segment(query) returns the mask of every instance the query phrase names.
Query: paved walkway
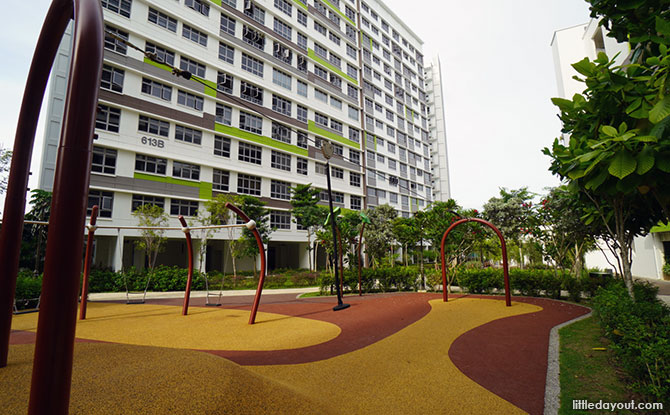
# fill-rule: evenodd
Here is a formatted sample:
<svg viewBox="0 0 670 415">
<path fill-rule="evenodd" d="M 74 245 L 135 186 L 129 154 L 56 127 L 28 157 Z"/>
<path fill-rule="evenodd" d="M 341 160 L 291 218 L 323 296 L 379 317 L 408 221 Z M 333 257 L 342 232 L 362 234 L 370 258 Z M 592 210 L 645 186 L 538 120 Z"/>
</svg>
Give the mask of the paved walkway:
<svg viewBox="0 0 670 415">
<path fill-rule="evenodd" d="M 319 292 L 319 287 L 303 287 L 305 288 L 282 289 L 265 289 L 261 292 L 263 296 L 269 295 L 288 294 L 299 296 L 304 293 L 315 292 Z M 126 292 L 119 292 L 117 293 L 90 293 L 88 297 L 89 301 L 126 301 Z M 173 291 L 169 292 L 147 292 L 146 299 L 159 299 L 184 298 L 184 291 Z M 257 290 L 226 290 L 222 291 L 222 297 L 254 296 Z M 207 293 L 206 291 L 192 291 L 190 298 L 205 298 Z M 218 295 L 218 291 L 213 291 L 210 293 Z"/>
</svg>

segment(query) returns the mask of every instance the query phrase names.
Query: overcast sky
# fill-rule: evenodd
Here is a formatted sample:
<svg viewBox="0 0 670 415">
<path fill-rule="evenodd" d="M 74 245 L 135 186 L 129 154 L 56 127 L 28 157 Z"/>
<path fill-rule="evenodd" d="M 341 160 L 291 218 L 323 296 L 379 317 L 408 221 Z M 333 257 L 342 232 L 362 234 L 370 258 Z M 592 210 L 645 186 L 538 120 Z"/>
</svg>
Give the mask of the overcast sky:
<svg viewBox="0 0 670 415">
<path fill-rule="evenodd" d="M 527 186 L 532 192 L 543 193 L 545 187 L 558 185 L 558 180 L 548 172 L 549 159 L 539 151 L 560 134 L 560 124 L 550 98 L 558 95 L 550 44 L 554 30 L 588 22 L 588 4 L 582 0 L 527 0 L 431 1 L 383 0 L 424 42 L 424 53 L 428 62 L 436 53 L 440 55 L 445 99 L 452 196 L 461 206 L 479 209 L 490 198 L 499 194 L 499 187 L 516 188 Z M 5 18 L 0 26 L 0 54 L 4 63 L 0 66 L 0 146 L 12 147 L 20 103 L 32 54 L 49 2 L 45 0 L 12 2 L 11 18 Z M 36 187 L 43 129 L 39 128 L 34 154 L 31 186 Z"/>
</svg>

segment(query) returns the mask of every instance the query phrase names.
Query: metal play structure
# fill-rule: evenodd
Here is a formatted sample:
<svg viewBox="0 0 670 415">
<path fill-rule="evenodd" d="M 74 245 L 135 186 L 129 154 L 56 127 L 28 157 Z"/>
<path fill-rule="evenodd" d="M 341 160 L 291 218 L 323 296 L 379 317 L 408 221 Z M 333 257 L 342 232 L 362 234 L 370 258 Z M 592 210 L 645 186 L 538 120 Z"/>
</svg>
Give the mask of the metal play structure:
<svg viewBox="0 0 670 415">
<path fill-rule="evenodd" d="M 485 220 L 477 218 L 465 218 L 456 221 L 446 230 L 441 241 L 441 247 L 440 254 L 442 270 L 443 294 L 443 301 L 448 302 L 448 295 L 446 274 L 445 251 L 445 244 L 447 237 L 452 230 L 459 225 L 469 222 L 476 222 L 487 226 L 493 230 L 500 239 L 502 251 L 503 267 L 505 290 L 505 296 L 506 306 L 511 306 L 511 297 L 509 280 L 508 263 L 506 245 L 503 235 L 498 228 L 491 223 Z"/>
<path fill-rule="evenodd" d="M 81 303 L 79 315 L 79 320 L 84 320 L 86 316 L 87 301 L 90 272 L 90 266 L 94 234 L 97 229 L 147 229 L 180 230 L 185 234 L 187 244 L 188 258 L 188 272 L 186 288 L 184 296 L 182 311 L 182 315 L 187 315 L 189 306 L 194 267 L 193 258 L 193 250 L 192 239 L 190 234 L 191 230 L 210 229 L 239 228 L 246 228 L 252 231 L 255 237 L 259 250 L 261 263 L 259 281 L 252 308 L 249 320 L 249 324 L 254 324 L 266 274 L 266 264 L 265 251 L 259 234 L 254 221 L 249 219 L 247 215 L 234 205 L 227 203 L 226 207 L 237 214 L 245 222 L 241 224 L 217 225 L 194 227 L 189 227 L 184 218 L 180 214 L 179 219 L 181 227 L 151 227 L 129 226 L 96 226 L 98 206 L 93 206 L 89 224 L 87 225 L 88 235 L 84 266 L 84 270 L 81 293 Z"/>
</svg>

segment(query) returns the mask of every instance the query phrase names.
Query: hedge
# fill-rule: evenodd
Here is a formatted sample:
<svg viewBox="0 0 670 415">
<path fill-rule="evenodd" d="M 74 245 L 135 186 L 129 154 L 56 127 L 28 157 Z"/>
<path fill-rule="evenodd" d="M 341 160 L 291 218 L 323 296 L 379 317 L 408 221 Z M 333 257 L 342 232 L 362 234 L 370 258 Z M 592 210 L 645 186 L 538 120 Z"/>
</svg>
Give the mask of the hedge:
<svg viewBox="0 0 670 415">
<path fill-rule="evenodd" d="M 632 385 L 635 390 L 647 397 L 649 401 L 670 402 L 670 308 L 656 298 L 658 288 L 646 283 L 634 283 L 634 298 L 630 297 L 624 285 L 620 283 L 612 284 L 606 288 L 599 290 L 593 301 L 593 309 L 605 334 L 612 342 L 612 347 L 620 364 L 633 380 Z"/>
</svg>

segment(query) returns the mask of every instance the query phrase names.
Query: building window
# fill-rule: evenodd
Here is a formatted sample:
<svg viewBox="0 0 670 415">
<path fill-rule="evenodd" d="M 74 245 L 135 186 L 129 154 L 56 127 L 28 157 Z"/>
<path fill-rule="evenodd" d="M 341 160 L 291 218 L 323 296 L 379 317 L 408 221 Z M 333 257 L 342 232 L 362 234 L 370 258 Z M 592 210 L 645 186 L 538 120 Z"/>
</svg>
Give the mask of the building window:
<svg viewBox="0 0 670 415">
<path fill-rule="evenodd" d="M 297 93 L 302 96 L 307 97 L 308 93 L 308 84 L 300 80 L 297 80 Z"/>
<path fill-rule="evenodd" d="M 342 123 L 333 119 L 331 119 L 331 123 L 330 127 L 335 131 L 339 132 L 341 134 L 343 130 L 343 126 Z"/>
<path fill-rule="evenodd" d="M 173 171 L 172 176 L 174 177 L 187 179 L 194 180 L 199 180 L 200 166 L 190 164 L 176 161 L 173 161 Z"/>
<path fill-rule="evenodd" d="M 273 52 L 273 56 L 286 64 L 291 65 L 292 63 L 292 51 L 279 42 L 274 42 Z"/>
<path fill-rule="evenodd" d="M 200 145 L 202 140 L 202 132 L 191 128 L 179 125 L 176 125 L 175 134 L 175 140 L 187 142 Z"/>
<path fill-rule="evenodd" d="M 171 87 L 147 78 L 143 78 L 142 81 L 141 92 L 167 101 L 171 101 L 171 97 L 172 89 Z"/>
<path fill-rule="evenodd" d="M 297 135 L 297 146 L 303 148 L 308 148 L 308 138 L 306 133 L 298 130 Z"/>
<path fill-rule="evenodd" d="M 291 213 L 286 211 L 270 211 L 270 227 L 278 229 L 289 230 L 291 222 Z"/>
<path fill-rule="evenodd" d="M 229 190 L 229 178 L 230 174 L 228 171 L 217 169 L 215 167 L 213 174 L 213 184 L 212 186 L 213 190 L 216 190 L 228 192 Z"/>
<path fill-rule="evenodd" d="M 223 13 L 221 13 L 220 24 L 220 29 L 221 33 L 225 33 L 231 35 L 231 36 L 235 36 L 235 34 L 236 20 Z"/>
<path fill-rule="evenodd" d="M 281 11 L 289 16 L 292 16 L 292 5 L 289 1 L 285 0 L 275 0 L 274 3 L 275 8 L 279 9 Z"/>
<path fill-rule="evenodd" d="M 298 55 L 297 60 L 297 69 L 303 73 L 307 73 L 308 71 L 307 59 L 302 55 Z"/>
<path fill-rule="evenodd" d="M 90 216 L 92 211 L 93 206 L 98 205 L 99 209 L 98 214 L 99 217 L 110 218 L 112 217 L 113 199 L 113 193 L 104 191 L 94 190 L 89 190 L 87 212 L 87 216 Z"/>
<path fill-rule="evenodd" d="M 349 149 L 349 161 L 354 164 L 360 165 L 360 152 L 352 149 Z"/>
<path fill-rule="evenodd" d="M 348 105 L 348 114 L 349 118 L 357 121 L 359 118 L 359 113 L 358 108 Z"/>
<path fill-rule="evenodd" d="M 299 32 L 297 32 L 297 42 L 298 46 L 305 50 L 307 50 L 307 37 L 303 34 Z"/>
<path fill-rule="evenodd" d="M 120 69 L 107 65 L 103 65 L 101 77 L 101 81 L 100 88 L 112 91 L 122 93 L 124 77 L 124 71 Z"/>
<path fill-rule="evenodd" d="M 326 173 L 326 165 L 318 162 L 316 162 L 315 165 L 315 172 L 316 174 L 325 175 Z"/>
<path fill-rule="evenodd" d="M 328 103 L 328 95 L 324 92 L 316 88 L 314 90 L 314 95 L 316 99 L 325 103 Z"/>
<path fill-rule="evenodd" d="M 300 105 L 297 105 L 297 120 L 306 123 L 308 122 L 308 112 L 307 108 Z"/>
<path fill-rule="evenodd" d="M 273 111 L 286 115 L 290 117 L 292 110 L 292 106 L 291 101 L 288 100 L 273 94 L 272 107 Z"/>
<path fill-rule="evenodd" d="M 232 125 L 232 107 L 218 103 L 216 105 L 216 110 L 215 121 L 222 124 L 227 125 Z"/>
<path fill-rule="evenodd" d="M 239 128 L 243 130 L 248 131 L 260 135 L 262 134 L 262 118 L 245 112 L 240 110 L 239 123 Z"/>
<path fill-rule="evenodd" d="M 340 45 L 340 38 L 331 31 L 329 31 L 329 39 L 335 43 L 336 45 Z"/>
<path fill-rule="evenodd" d="M 273 198 L 285 200 L 290 200 L 290 183 L 285 182 L 276 180 L 271 180 L 271 197 Z"/>
<path fill-rule="evenodd" d="M 200 111 L 203 111 L 204 100 L 202 97 L 194 95 L 185 91 L 178 90 L 178 104 Z"/>
<path fill-rule="evenodd" d="M 244 81 L 241 81 L 240 93 L 240 97 L 246 100 L 259 105 L 263 105 L 263 89 L 252 84 L 250 84 Z"/>
<path fill-rule="evenodd" d="M 198 201 L 192 201 L 172 198 L 171 201 L 170 210 L 170 214 L 177 216 L 179 215 L 184 216 L 197 216 L 198 205 Z"/>
<path fill-rule="evenodd" d="M 350 84 L 347 83 L 347 95 L 352 98 L 357 99 L 358 99 L 358 89 L 354 86 Z"/>
<path fill-rule="evenodd" d="M 315 112 L 315 123 L 322 126 L 327 128 L 328 126 L 328 121 L 329 121 L 328 117 L 324 115 L 317 112 Z"/>
<path fill-rule="evenodd" d="M 126 44 L 105 33 L 104 48 L 117 53 L 124 55 L 127 53 L 127 48 Z M 105 31 L 113 33 L 120 38 L 127 41 L 129 38 L 129 34 L 126 32 L 110 26 L 105 25 Z"/>
<path fill-rule="evenodd" d="M 274 21 L 274 31 L 280 36 L 290 41 L 292 40 L 292 31 L 291 26 L 287 24 L 279 19 L 275 18 Z"/>
<path fill-rule="evenodd" d="M 331 166 L 331 174 L 333 178 L 339 179 L 343 179 L 344 177 L 344 173 L 343 169 L 337 167 Z"/>
<path fill-rule="evenodd" d="M 243 35 L 242 39 L 247 43 L 256 48 L 262 51 L 264 50 L 265 42 L 265 36 L 261 33 L 245 25 L 243 28 Z"/>
<path fill-rule="evenodd" d="M 225 93 L 232 94 L 233 87 L 234 83 L 234 79 L 232 75 L 219 71 L 217 75 L 217 90 Z"/>
<path fill-rule="evenodd" d="M 146 116 L 140 115 L 139 118 L 138 130 L 152 134 L 167 137 L 169 136 L 169 128 L 170 124 L 168 122 L 152 118 Z"/>
<path fill-rule="evenodd" d="M 209 16 L 209 13 L 210 9 L 209 4 L 202 0 L 185 0 L 185 5 L 190 8 L 204 15 L 205 16 Z"/>
<path fill-rule="evenodd" d="M 180 69 L 187 71 L 196 76 L 203 78 L 205 77 L 206 69 L 205 65 L 193 60 L 187 58 L 181 55 L 180 62 Z"/>
<path fill-rule="evenodd" d="M 240 142 L 238 146 L 238 160 L 260 165 L 262 160 L 262 147 L 243 142 Z"/>
<path fill-rule="evenodd" d="M 344 203 L 344 194 L 341 192 L 337 192 L 333 191 L 332 194 L 333 203 L 345 204 Z"/>
<path fill-rule="evenodd" d="M 214 139 L 214 149 L 213 154 L 219 156 L 229 158 L 231 149 L 231 140 L 228 138 L 216 135 Z"/>
<path fill-rule="evenodd" d="M 244 174 L 238 173 L 237 193 L 243 194 L 247 194 L 255 196 L 261 196 L 261 178 L 255 176 Z"/>
<path fill-rule="evenodd" d="M 361 185 L 361 175 L 358 173 L 351 172 L 349 173 L 350 179 L 350 185 L 356 187 L 360 187 Z"/>
<path fill-rule="evenodd" d="M 308 173 L 308 160 L 303 158 L 297 157 L 297 168 L 296 170 L 298 174 L 307 175 Z"/>
<path fill-rule="evenodd" d="M 129 18 L 131 10 L 131 6 L 132 0 L 101 0 L 102 7 L 107 9 L 113 12 Z"/>
<path fill-rule="evenodd" d="M 274 168 L 286 171 L 291 171 L 291 156 L 287 154 L 272 150 L 271 155 L 271 167 Z"/>
<path fill-rule="evenodd" d="M 162 158 L 158 158 L 139 154 L 136 154 L 135 170 L 137 171 L 156 174 L 164 175 L 166 174 L 167 160 Z"/>
<path fill-rule="evenodd" d="M 192 41 L 205 47 L 207 46 L 207 41 L 208 39 L 206 34 L 200 31 L 185 24 L 182 24 L 182 35 L 183 37 Z"/>
<path fill-rule="evenodd" d="M 219 42 L 219 58 L 225 62 L 232 64 L 234 64 L 234 48 L 222 42 Z"/>
<path fill-rule="evenodd" d="M 342 110 L 342 101 L 338 99 L 333 96 L 331 96 L 330 99 L 330 103 L 332 107 Z"/>
<path fill-rule="evenodd" d="M 146 42 L 145 49 L 146 52 L 155 54 L 158 60 L 171 66 L 174 65 L 175 53 L 166 49 L 149 42 Z"/>
<path fill-rule="evenodd" d="M 241 64 L 242 69 L 247 71 L 258 76 L 263 77 L 264 65 L 262 61 L 257 59 L 250 56 L 245 53 L 242 53 L 242 66 Z"/>
<path fill-rule="evenodd" d="M 289 90 L 291 90 L 292 84 L 292 77 L 289 75 L 275 68 L 273 70 L 273 82 L 277 85 L 281 86 Z"/>
<path fill-rule="evenodd" d="M 297 19 L 300 24 L 306 27 L 307 25 L 307 14 L 300 10 L 297 10 Z"/>
<path fill-rule="evenodd" d="M 254 20 L 264 25 L 265 23 L 265 10 L 257 6 L 256 4 L 249 0 L 244 1 L 244 11 L 245 15 L 249 16 Z"/>
<path fill-rule="evenodd" d="M 164 198 L 162 197 L 150 196 L 138 194 L 133 194 L 132 199 L 131 210 L 136 211 L 140 207 L 146 205 L 153 205 L 158 207 L 164 210 Z"/>
<path fill-rule="evenodd" d="M 314 29 L 321 34 L 325 36 L 326 36 L 327 31 L 325 27 L 317 22 L 318 21 L 314 21 Z"/>
<path fill-rule="evenodd" d="M 349 138 L 350 140 L 355 142 L 358 143 L 360 142 L 360 132 L 359 130 L 352 127 L 349 127 Z"/>
<path fill-rule="evenodd" d="M 350 208 L 353 210 L 361 210 L 361 197 L 359 196 L 350 195 Z"/>
<path fill-rule="evenodd" d="M 272 138 L 279 141 L 291 144 L 291 132 L 289 128 L 283 125 L 276 122 L 272 122 Z"/>
<path fill-rule="evenodd" d="M 92 164 L 91 171 L 100 173 L 109 174 L 115 174 L 115 168 L 117 156 L 117 150 L 105 148 L 94 146 L 93 151 Z"/>
<path fill-rule="evenodd" d="M 164 28 L 175 33 L 176 33 L 177 29 L 177 20 L 170 16 L 150 7 L 148 14 L 148 21 Z"/>
<path fill-rule="evenodd" d="M 98 104 L 96 116 L 96 128 L 112 132 L 119 132 L 121 110 L 117 108 L 110 107 L 102 104 Z"/>
</svg>

